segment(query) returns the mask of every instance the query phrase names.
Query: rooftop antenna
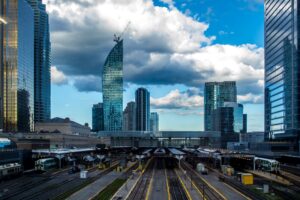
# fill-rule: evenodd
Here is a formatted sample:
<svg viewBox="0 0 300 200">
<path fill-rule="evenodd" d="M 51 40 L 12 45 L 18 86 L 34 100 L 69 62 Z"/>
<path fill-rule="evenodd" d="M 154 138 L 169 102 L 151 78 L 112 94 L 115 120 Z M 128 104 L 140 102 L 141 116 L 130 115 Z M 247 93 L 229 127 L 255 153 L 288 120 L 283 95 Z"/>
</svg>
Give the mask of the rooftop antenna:
<svg viewBox="0 0 300 200">
<path fill-rule="evenodd" d="M 120 35 L 114 34 L 114 40 L 112 41 L 115 41 L 117 43 L 121 41 L 123 36 L 127 30 L 128 30 L 131 23 L 131 21 L 129 21 L 123 31 Z"/>
</svg>

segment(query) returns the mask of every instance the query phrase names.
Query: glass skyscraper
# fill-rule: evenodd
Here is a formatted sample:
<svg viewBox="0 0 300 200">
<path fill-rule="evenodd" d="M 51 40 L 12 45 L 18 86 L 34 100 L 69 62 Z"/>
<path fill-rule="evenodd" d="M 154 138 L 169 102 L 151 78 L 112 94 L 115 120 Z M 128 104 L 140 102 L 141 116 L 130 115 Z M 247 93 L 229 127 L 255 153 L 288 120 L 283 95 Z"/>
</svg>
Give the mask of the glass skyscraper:
<svg viewBox="0 0 300 200">
<path fill-rule="evenodd" d="M 159 116 L 157 112 L 151 112 L 150 115 L 150 131 L 157 132 L 159 131 Z"/>
<path fill-rule="evenodd" d="M 34 12 L 34 91 L 34 122 L 42 122 L 46 121 L 50 119 L 51 112 L 51 108 L 50 97 L 51 91 L 50 68 L 50 54 L 51 48 L 49 30 L 49 22 L 48 15 L 46 11 L 46 6 L 42 2 L 42 0 L 26 0 L 31 6 Z"/>
<path fill-rule="evenodd" d="M 92 131 L 98 132 L 96 131 L 102 131 L 104 130 L 104 126 L 103 111 L 103 103 L 97 103 L 99 104 L 94 104 L 92 108 Z"/>
<path fill-rule="evenodd" d="M 212 115 L 214 110 L 224 105 L 224 102 L 237 102 L 237 95 L 236 82 L 234 81 L 227 81 L 223 82 L 209 82 L 205 83 L 204 94 L 204 127 L 205 131 L 212 131 L 213 129 Z"/>
<path fill-rule="evenodd" d="M 136 111 L 136 130 L 139 131 L 150 131 L 150 94 L 147 89 L 143 88 L 138 88 L 135 93 Z"/>
<path fill-rule="evenodd" d="M 234 102 L 224 102 L 223 106 L 218 108 L 213 111 L 212 120 L 213 127 L 213 131 L 220 131 L 221 133 L 221 144 L 222 148 L 226 148 L 227 146 L 227 142 L 238 142 L 239 138 L 239 133 L 243 133 L 244 129 L 244 125 L 243 118 L 244 120 L 243 111 L 243 106 L 242 104 L 238 104 Z"/>
<path fill-rule="evenodd" d="M 300 14 L 299 9 L 300 1 L 296 0 L 288 0 L 284 1 L 278 0 L 266 0 L 265 3 L 265 127 L 266 139 L 293 139 L 299 135 L 300 108 L 299 105 L 300 101 L 299 94 L 300 87 L 299 60 L 299 30 L 300 26 L 299 19 Z"/>
<path fill-rule="evenodd" d="M 123 131 L 135 131 L 136 129 L 136 106 L 135 102 L 129 102 L 126 107 L 123 113 Z"/>
<path fill-rule="evenodd" d="M 102 80 L 103 86 L 103 102 L 104 124 L 104 131 L 122 131 L 122 123 L 123 101 L 123 40 L 118 39 L 115 40 L 116 44 L 110 52 L 104 64 Z"/>
<path fill-rule="evenodd" d="M 34 14 L 32 9 L 26 0 L 0 0 L 0 16 L 6 20 L 8 24 L 0 24 L 0 34 L 1 38 L 0 45 L 0 98 L 1 104 L 0 113 L 1 128 L 6 132 L 14 132 L 18 131 L 26 132 L 35 130 L 33 121 L 34 113 Z"/>
</svg>

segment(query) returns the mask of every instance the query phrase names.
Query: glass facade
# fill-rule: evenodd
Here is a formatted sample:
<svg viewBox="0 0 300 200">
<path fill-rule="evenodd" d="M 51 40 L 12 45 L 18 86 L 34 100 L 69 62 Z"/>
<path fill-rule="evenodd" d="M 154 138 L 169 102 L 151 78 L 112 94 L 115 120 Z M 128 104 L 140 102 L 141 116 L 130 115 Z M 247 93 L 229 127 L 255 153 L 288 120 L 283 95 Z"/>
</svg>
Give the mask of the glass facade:
<svg viewBox="0 0 300 200">
<path fill-rule="evenodd" d="M 209 82 L 205 83 L 204 96 L 204 110 L 205 114 L 204 119 L 204 125 L 205 131 L 212 131 L 213 129 L 212 115 L 214 110 L 218 108 L 223 106 L 224 102 L 237 102 L 237 95 L 236 82 L 232 81 L 227 81 L 223 82 Z"/>
<path fill-rule="evenodd" d="M 44 122 L 50 119 L 51 113 L 51 105 L 50 101 L 51 91 L 50 68 L 50 53 L 51 49 L 49 29 L 49 22 L 48 15 L 46 11 L 46 7 L 41 0 L 26 0 L 31 6 L 34 12 L 34 87 L 35 91 L 34 96 L 34 122 Z"/>
<path fill-rule="evenodd" d="M 298 63 L 299 53 L 299 38 L 298 34 L 299 22 L 298 23 L 299 15 L 298 8 L 300 1 L 294 0 L 288 0 L 284 1 L 278 0 L 266 0 L 265 3 L 265 129 L 265 139 L 277 139 L 292 138 L 296 137 L 299 132 L 300 107 L 299 106 L 300 101 L 299 96 L 299 67 Z"/>
<path fill-rule="evenodd" d="M 150 117 L 150 131 L 157 132 L 159 131 L 159 116 L 157 112 L 151 112 Z"/>
<path fill-rule="evenodd" d="M 136 130 L 139 131 L 150 131 L 150 94 L 147 89 L 143 88 L 138 88 L 135 93 L 136 111 Z"/>
<path fill-rule="evenodd" d="M 242 104 L 238 104 L 234 102 L 224 102 L 223 106 L 218 108 L 213 111 L 213 118 L 212 116 L 213 122 L 213 131 L 220 131 L 221 133 L 221 146 L 224 148 L 228 147 L 227 146 L 227 142 L 238 142 L 239 137 L 239 133 L 242 133 L 244 128 L 243 118 L 243 106 Z"/>
<path fill-rule="evenodd" d="M 98 132 L 96 131 L 102 131 L 104 130 L 104 126 L 103 111 L 103 103 L 97 103 L 99 104 L 94 104 L 92 110 L 92 131 Z"/>
<path fill-rule="evenodd" d="M 123 113 L 123 131 L 135 131 L 136 129 L 136 106 L 135 102 L 129 102 L 126 107 Z"/>
<path fill-rule="evenodd" d="M 34 18 L 33 11 L 29 5 L 25 0 L 0 0 L 0 15 L 7 21 L 6 25 L 1 24 L 1 68 L 1 82 L 1 124 L 3 131 L 10 132 L 14 132 L 18 131 L 22 132 L 34 131 L 34 125 L 33 121 L 34 113 Z"/>
<path fill-rule="evenodd" d="M 103 84 L 103 102 L 104 124 L 104 131 L 122 131 L 122 123 L 123 101 L 123 40 L 116 40 L 117 44 L 114 47 L 110 52 L 104 64 L 102 80 Z"/>
</svg>

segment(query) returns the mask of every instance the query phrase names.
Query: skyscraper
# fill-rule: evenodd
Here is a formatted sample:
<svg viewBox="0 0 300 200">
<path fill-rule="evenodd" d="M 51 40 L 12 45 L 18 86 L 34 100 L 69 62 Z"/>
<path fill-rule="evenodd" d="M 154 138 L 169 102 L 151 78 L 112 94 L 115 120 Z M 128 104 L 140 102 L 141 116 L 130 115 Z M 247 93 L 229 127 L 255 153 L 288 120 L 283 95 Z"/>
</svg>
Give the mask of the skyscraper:
<svg viewBox="0 0 300 200">
<path fill-rule="evenodd" d="M 242 133 L 244 128 L 243 117 L 243 106 L 242 104 L 238 104 L 234 102 L 224 102 L 223 106 L 219 107 L 213 111 L 212 117 L 213 131 L 220 131 L 221 133 L 221 144 L 222 148 L 226 148 L 227 146 L 227 142 L 238 142 L 239 138 L 239 133 Z"/>
<path fill-rule="evenodd" d="M 247 114 L 243 114 L 243 131 L 241 132 L 246 133 L 247 133 L 247 124 L 248 126 L 247 120 L 248 116 L 247 118 Z"/>
<path fill-rule="evenodd" d="M 223 82 L 209 82 L 205 83 L 204 96 L 204 115 L 205 113 L 204 120 L 204 125 L 205 131 L 213 131 L 212 116 L 213 111 L 219 107 L 222 107 L 224 104 L 224 102 L 237 102 L 237 95 L 236 82 L 234 81 L 227 81 Z"/>
<path fill-rule="evenodd" d="M 122 131 L 122 123 L 123 101 L 123 40 L 116 38 L 115 40 L 116 44 L 110 52 L 106 60 L 104 65 L 102 78 L 103 94 L 103 102 L 104 124 L 104 131 Z"/>
<path fill-rule="evenodd" d="M 49 29 L 49 22 L 48 15 L 46 11 L 46 6 L 42 2 L 42 0 L 26 0 L 31 6 L 34 12 L 34 122 L 42 122 L 46 121 L 50 119 L 51 112 L 50 93 L 51 95 L 50 72 L 50 53 L 51 49 Z"/>
<path fill-rule="evenodd" d="M 123 131 L 135 131 L 136 129 L 136 106 L 135 102 L 129 102 L 126 107 L 123 113 Z"/>
<path fill-rule="evenodd" d="M 104 126 L 103 111 L 103 103 L 97 103 L 99 104 L 94 104 L 92 110 L 92 131 L 98 132 L 96 131 L 102 131 L 104 130 Z"/>
<path fill-rule="evenodd" d="M 297 0 L 282 1 L 276 0 L 265 1 L 265 129 L 265 139 L 289 139 L 294 141 L 297 136 L 299 141 L 300 117 L 300 88 L 299 41 L 299 30 L 300 26 L 299 17 L 300 13 L 299 8 L 299 1 Z"/>
<path fill-rule="evenodd" d="M 6 20 L 8 24 L 0 24 L 0 36 L 1 38 L 0 45 L 0 102 L 1 100 L 0 117 L 1 127 L 3 131 L 10 132 L 22 131 L 26 132 L 35 130 L 33 121 L 34 113 L 34 14 L 32 9 L 26 0 L 0 0 L 0 16 Z"/>
<path fill-rule="evenodd" d="M 150 131 L 157 132 L 159 131 L 159 116 L 157 112 L 151 112 L 150 117 Z"/>
<path fill-rule="evenodd" d="M 149 131 L 150 129 L 150 95 L 146 88 L 138 88 L 135 93 L 136 111 L 136 130 L 141 131 Z"/>
</svg>

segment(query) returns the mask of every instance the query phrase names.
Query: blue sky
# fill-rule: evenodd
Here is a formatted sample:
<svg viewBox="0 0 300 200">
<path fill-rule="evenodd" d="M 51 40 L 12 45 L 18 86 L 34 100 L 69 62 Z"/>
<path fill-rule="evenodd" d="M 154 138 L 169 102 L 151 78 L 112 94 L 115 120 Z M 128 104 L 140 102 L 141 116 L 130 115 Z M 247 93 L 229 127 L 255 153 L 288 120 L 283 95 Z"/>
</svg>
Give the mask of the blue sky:
<svg viewBox="0 0 300 200">
<path fill-rule="evenodd" d="M 152 111 L 157 111 L 160 115 L 160 130 L 203 130 L 203 85 L 204 81 L 237 80 L 239 97 L 239 101 L 244 104 L 244 112 L 248 114 L 248 130 L 253 131 L 263 130 L 263 33 L 264 29 L 263 16 L 264 12 L 263 1 L 257 0 L 201 0 L 175 1 L 167 0 L 161 1 L 139 0 L 125 4 L 109 1 L 92 6 L 83 0 L 79 1 L 58 1 L 46 0 L 50 19 L 52 46 L 52 117 L 69 117 L 73 120 L 82 123 L 87 122 L 91 125 L 91 113 L 92 105 L 102 101 L 101 86 L 101 70 L 105 57 L 113 46 L 112 38 L 113 32 L 121 32 L 130 19 L 132 25 L 124 37 L 124 79 L 125 83 L 124 102 L 124 109 L 127 102 L 134 100 L 134 90 L 140 86 L 145 87 L 150 91 Z M 77 14 L 82 17 L 82 21 L 76 21 L 73 16 Z M 108 12 L 116 12 L 119 8 L 116 19 Z M 139 6 L 144 8 L 143 12 L 140 12 Z M 156 22 L 160 25 L 155 27 Z"/>
</svg>

